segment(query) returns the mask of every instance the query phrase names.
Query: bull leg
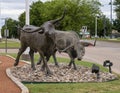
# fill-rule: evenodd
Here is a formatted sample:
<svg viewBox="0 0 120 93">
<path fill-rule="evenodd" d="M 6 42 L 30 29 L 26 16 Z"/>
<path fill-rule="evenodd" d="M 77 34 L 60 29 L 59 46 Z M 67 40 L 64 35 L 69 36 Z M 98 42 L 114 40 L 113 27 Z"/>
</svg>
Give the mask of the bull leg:
<svg viewBox="0 0 120 93">
<path fill-rule="evenodd" d="M 70 50 L 67 51 L 67 52 L 70 58 L 70 61 L 68 67 L 69 65 L 70 69 L 73 62 L 73 58 Z"/>
<path fill-rule="evenodd" d="M 74 70 L 78 70 L 77 69 L 75 62 L 73 61 Z"/>
<path fill-rule="evenodd" d="M 34 70 L 36 70 L 34 62 L 34 52 L 31 48 L 29 54 L 30 55 L 31 63 L 31 68 Z"/>
<path fill-rule="evenodd" d="M 74 58 L 73 60 L 72 58 L 68 66 L 71 68 L 72 63 L 74 68 L 76 71 L 77 69 L 77 68 L 74 62 Z"/>
<path fill-rule="evenodd" d="M 18 65 L 21 54 L 25 51 L 27 47 L 22 47 L 20 48 L 15 61 L 14 66 L 17 66 Z"/>
<path fill-rule="evenodd" d="M 54 60 L 55 64 L 55 66 L 59 67 L 56 57 L 55 53 L 56 54 L 55 52 L 52 56 Z"/>
<path fill-rule="evenodd" d="M 77 69 L 75 64 L 74 61 L 75 60 L 74 56 L 73 56 L 71 51 L 67 51 L 68 54 L 71 60 L 68 66 L 71 67 L 72 63 L 75 70 Z"/>
<path fill-rule="evenodd" d="M 68 66 L 71 68 L 72 60 L 70 61 Z"/>
<path fill-rule="evenodd" d="M 46 68 L 46 73 L 47 75 L 51 75 L 52 74 L 47 64 L 47 62 L 43 54 L 44 53 L 39 53 L 43 60 L 42 70 L 45 70 Z"/>
</svg>

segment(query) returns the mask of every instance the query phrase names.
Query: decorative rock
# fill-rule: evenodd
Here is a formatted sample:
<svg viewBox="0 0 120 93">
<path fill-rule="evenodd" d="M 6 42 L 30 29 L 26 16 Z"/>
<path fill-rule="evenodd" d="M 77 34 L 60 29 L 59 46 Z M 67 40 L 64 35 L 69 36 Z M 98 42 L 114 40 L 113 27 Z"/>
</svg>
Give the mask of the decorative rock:
<svg viewBox="0 0 120 93">
<path fill-rule="evenodd" d="M 105 72 L 100 72 L 99 79 L 97 79 L 97 75 L 95 73 L 91 73 L 91 69 L 86 67 L 80 66 L 77 67 L 77 70 L 72 69 L 74 68 L 69 68 L 68 69 L 67 64 L 65 64 L 61 63 L 59 68 L 55 67 L 54 64 L 49 64 L 49 66 L 51 70 L 53 73 L 54 74 L 50 76 L 46 76 L 44 72 L 41 71 L 41 65 L 36 65 L 36 69 L 34 72 L 31 67 L 31 66 L 27 64 L 27 65 L 15 67 L 11 68 L 11 72 L 13 76 L 17 78 L 21 81 L 36 82 L 104 82 L 117 79 L 117 76 L 113 74 Z"/>
</svg>

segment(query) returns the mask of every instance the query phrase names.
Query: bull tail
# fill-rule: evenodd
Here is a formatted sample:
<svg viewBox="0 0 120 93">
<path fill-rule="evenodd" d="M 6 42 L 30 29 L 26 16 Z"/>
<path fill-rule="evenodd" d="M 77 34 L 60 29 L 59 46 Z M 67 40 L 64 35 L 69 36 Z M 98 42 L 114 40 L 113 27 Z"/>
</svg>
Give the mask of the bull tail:
<svg viewBox="0 0 120 93">
<path fill-rule="evenodd" d="M 96 45 L 97 38 L 95 38 L 93 46 L 97 46 Z"/>
</svg>

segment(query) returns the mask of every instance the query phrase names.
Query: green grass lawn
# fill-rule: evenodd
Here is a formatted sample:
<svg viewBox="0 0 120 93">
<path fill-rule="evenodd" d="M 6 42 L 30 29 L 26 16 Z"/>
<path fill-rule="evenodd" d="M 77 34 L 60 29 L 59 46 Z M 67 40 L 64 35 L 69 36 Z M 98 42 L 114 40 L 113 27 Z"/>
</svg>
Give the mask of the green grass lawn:
<svg viewBox="0 0 120 93">
<path fill-rule="evenodd" d="M 19 42 L 9 41 L 8 39 L 7 44 L 7 48 L 19 48 L 20 47 L 20 43 Z M 3 39 L 1 43 L 0 41 L 0 48 L 5 48 L 6 44 L 6 41 L 4 40 Z"/>
<path fill-rule="evenodd" d="M 30 92 L 31 93 L 120 93 L 120 81 L 119 79 L 117 80 L 107 82 L 99 83 L 27 83 L 29 84 L 25 83 L 23 84 L 26 86 L 27 86 Z M 80 62 L 76 60 L 76 64 L 81 65 L 88 67 L 91 67 L 93 63 L 92 62 L 88 62 L 80 61 Z M 67 62 L 68 64 L 69 60 L 70 59 L 64 58 L 57 58 L 58 60 L 58 62 Z M 101 71 L 108 71 L 107 69 L 100 65 L 99 64 Z M 39 55 L 37 54 L 35 54 L 35 61 L 36 63 L 39 57 Z M 16 54 L 9 54 L 12 55 L 14 57 L 16 57 Z M 53 62 L 53 60 L 54 59 L 50 58 L 50 62 Z"/>
<path fill-rule="evenodd" d="M 107 82 L 103 83 L 45 83 L 39 84 L 41 83 L 37 84 L 25 84 L 28 88 L 30 92 L 31 93 L 120 93 L 120 80 L 116 80 L 116 81 Z"/>
</svg>

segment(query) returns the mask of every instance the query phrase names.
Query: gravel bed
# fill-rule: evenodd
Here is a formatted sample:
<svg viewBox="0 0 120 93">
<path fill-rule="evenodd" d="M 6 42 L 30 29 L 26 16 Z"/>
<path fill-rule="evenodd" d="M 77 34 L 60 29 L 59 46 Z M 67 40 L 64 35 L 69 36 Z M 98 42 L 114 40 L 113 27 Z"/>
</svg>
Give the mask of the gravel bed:
<svg viewBox="0 0 120 93">
<path fill-rule="evenodd" d="M 21 81 L 32 82 L 104 82 L 114 80 L 118 78 L 117 75 L 106 72 L 102 72 L 100 71 L 99 75 L 99 79 L 95 73 L 91 73 L 91 68 L 86 67 L 82 66 L 77 66 L 77 70 L 72 69 L 74 68 L 70 68 L 66 65 L 68 64 L 63 63 L 59 63 L 59 67 L 56 67 L 54 64 L 50 63 L 49 62 L 49 67 L 53 74 L 49 76 L 46 75 L 45 72 L 41 71 L 41 65 L 36 65 L 36 70 L 32 70 L 31 65 L 27 64 L 23 66 L 12 67 L 11 70 L 12 75 L 17 78 L 17 79 Z"/>
</svg>

